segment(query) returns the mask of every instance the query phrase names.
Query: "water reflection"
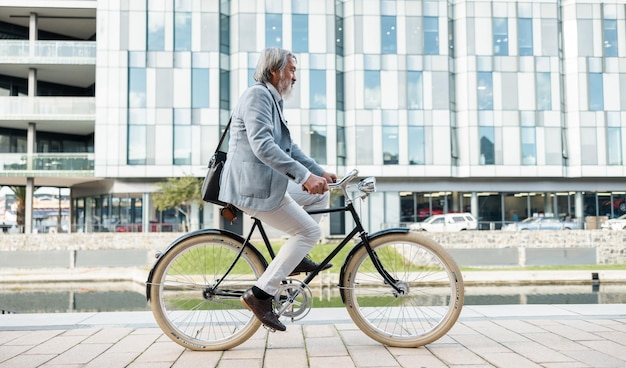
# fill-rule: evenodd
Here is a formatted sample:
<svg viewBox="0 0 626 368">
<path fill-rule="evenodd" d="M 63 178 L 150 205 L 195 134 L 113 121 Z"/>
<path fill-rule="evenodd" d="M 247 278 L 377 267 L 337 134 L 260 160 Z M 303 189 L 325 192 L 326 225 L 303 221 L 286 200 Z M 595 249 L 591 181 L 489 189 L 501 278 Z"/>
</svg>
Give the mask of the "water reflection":
<svg viewBox="0 0 626 368">
<path fill-rule="evenodd" d="M 87 312 L 138 311 L 148 311 L 149 307 L 145 298 L 145 285 L 133 282 L 117 282 L 113 283 L 54 283 L 22 286 L 4 286 L 0 292 L 0 313 L 54 313 Z M 558 304 L 605 304 L 626 303 L 626 284 L 606 284 L 590 285 L 545 285 L 519 286 L 466 286 L 465 295 L 465 305 Z M 317 286 L 312 287 L 314 308 L 335 307 L 343 307 L 338 287 Z"/>
</svg>

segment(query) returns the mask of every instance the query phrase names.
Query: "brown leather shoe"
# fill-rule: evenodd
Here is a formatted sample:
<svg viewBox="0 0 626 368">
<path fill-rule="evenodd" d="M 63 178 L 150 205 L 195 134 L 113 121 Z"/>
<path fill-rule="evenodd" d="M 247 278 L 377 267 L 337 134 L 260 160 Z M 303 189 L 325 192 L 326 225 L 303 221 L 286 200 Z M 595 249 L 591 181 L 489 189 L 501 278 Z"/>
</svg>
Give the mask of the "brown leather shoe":
<svg viewBox="0 0 626 368">
<path fill-rule="evenodd" d="M 249 310 L 265 325 L 275 330 L 282 331 L 286 331 L 286 326 L 278 320 L 278 316 L 274 313 L 272 305 L 272 298 L 266 300 L 262 300 L 255 297 L 251 289 L 248 289 L 241 297 L 240 299 L 243 305 Z"/>
<path fill-rule="evenodd" d="M 307 256 L 299 263 L 289 276 L 291 276 L 304 272 L 311 272 L 315 270 L 319 265 L 319 263 L 317 263 L 312 260 Z M 329 263 L 324 266 L 322 270 L 324 270 L 328 269 L 332 267 L 332 263 Z"/>
</svg>

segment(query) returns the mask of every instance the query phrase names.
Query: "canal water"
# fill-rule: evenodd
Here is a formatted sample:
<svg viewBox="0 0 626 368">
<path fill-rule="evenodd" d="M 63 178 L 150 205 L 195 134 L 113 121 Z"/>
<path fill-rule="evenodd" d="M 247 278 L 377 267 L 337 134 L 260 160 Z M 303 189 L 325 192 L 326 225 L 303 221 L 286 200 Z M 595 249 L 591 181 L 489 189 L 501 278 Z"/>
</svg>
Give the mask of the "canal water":
<svg viewBox="0 0 626 368">
<path fill-rule="evenodd" d="M 114 283 L 85 283 L 49 284 L 3 287 L 0 291 L 0 313 L 54 313 L 87 312 L 140 311 L 149 311 L 145 296 L 145 285 L 132 282 L 116 282 Z M 568 285 L 495 286 L 465 286 L 465 305 L 571 304 L 626 304 L 626 284 L 602 283 L 604 284 Z M 337 287 L 312 287 L 314 308 L 335 307 L 343 306 Z"/>
</svg>

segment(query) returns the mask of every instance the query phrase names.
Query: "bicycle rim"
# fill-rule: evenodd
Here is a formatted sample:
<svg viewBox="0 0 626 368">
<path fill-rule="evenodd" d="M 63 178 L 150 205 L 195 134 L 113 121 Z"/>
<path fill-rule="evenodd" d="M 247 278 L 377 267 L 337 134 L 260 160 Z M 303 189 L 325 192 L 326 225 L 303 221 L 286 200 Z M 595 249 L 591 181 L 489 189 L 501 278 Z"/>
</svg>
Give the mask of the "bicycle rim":
<svg viewBox="0 0 626 368">
<path fill-rule="evenodd" d="M 342 292 L 347 309 L 354 322 L 362 331 L 375 340 L 387 345 L 399 347 L 413 347 L 422 346 L 434 341 L 446 334 L 456 321 L 461 311 L 464 295 L 462 276 L 455 262 L 440 245 L 431 240 L 411 232 L 399 234 L 387 234 L 371 240 L 371 246 L 384 268 L 396 282 L 403 292 L 399 293 L 387 283 L 376 269 L 364 245 L 347 261 Z"/>
<path fill-rule="evenodd" d="M 244 291 L 252 286 L 264 269 L 263 263 L 254 252 L 244 251 L 229 275 L 224 275 L 241 249 L 241 243 L 225 236 L 210 234 L 186 239 L 164 255 L 155 269 L 151 291 L 151 308 L 157 322 L 166 335 L 178 344 L 193 350 L 225 350 L 243 343 L 259 328 L 260 322 L 241 303 L 239 297 Z M 219 289 L 213 288 L 219 280 Z"/>
</svg>

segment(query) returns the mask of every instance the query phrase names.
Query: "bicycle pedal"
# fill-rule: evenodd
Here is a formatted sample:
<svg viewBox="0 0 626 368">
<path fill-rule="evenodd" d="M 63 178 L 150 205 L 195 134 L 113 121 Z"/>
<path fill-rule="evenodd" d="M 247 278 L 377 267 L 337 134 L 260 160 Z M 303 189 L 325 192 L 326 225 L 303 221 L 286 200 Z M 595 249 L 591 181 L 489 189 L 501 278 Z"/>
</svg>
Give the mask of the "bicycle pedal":
<svg viewBox="0 0 626 368">
<path fill-rule="evenodd" d="M 264 324 L 262 326 L 270 332 L 273 333 L 277 332 L 275 331 L 277 330 Z"/>
</svg>

